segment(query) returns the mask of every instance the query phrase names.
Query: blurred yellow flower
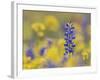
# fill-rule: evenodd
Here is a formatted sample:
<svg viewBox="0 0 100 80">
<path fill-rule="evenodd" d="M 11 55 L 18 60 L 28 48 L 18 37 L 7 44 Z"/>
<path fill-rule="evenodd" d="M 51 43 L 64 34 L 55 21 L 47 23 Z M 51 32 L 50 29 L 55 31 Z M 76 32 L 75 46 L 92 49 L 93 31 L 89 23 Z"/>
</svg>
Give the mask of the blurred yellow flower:
<svg viewBox="0 0 100 80">
<path fill-rule="evenodd" d="M 85 44 L 83 42 L 81 43 L 80 41 L 77 45 L 76 43 L 77 47 L 76 45 L 75 50 L 77 53 L 81 51 L 85 48 Z"/>
<path fill-rule="evenodd" d="M 26 69 L 31 69 L 32 68 L 31 64 L 31 60 L 32 61 L 30 57 L 27 57 L 24 53 L 23 58 L 23 68 Z"/>
<path fill-rule="evenodd" d="M 47 50 L 47 54 L 45 55 L 46 59 L 49 59 L 56 63 L 57 63 L 61 60 L 58 50 L 56 46 L 50 46 L 52 47 Z"/>
<path fill-rule="evenodd" d="M 39 57 L 37 58 L 36 58 L 29 63 L 24 63 L 23 66 L 24 69 L 28 69 L 39 68 L 43 67 L 43 63 L 44 65 L 46 63 L 46 59 L 44 58 Z"/>
<path fill-rule="evenodd" d="M 89 58 L 89 54 L 90 50 L 88 49 L 84 49 L 81 54 L 83 58 L 83 60 L 87 60 Z"/>
<path fill-rule="evenodd" d="M 27 57 L 24 53 L 23 58 L 23 63 L 26 63 L 24 64 L 31 62 L 31 57 Z"/>
<path fill-rule="evenodd" d="M 41 68 L 43 65 L 44 64 L 46 63 L 46 59 L 44 58 L 39 57 L 37 58 L 34 60 L 33 59 L 31 66 L 32 64 L 32 68 Z"/>
<path fill-rule="evenodd" d="M 54 16 L 48 15 L 50 16 L 45 16 L 44 22 L 48 28 L 49 30 L 56 31 L 58 29 L 59 25 L 59 23 L 56 17 Z"/>
<path fill-rule="evenodd" d="M 66 67 L 73 67 L 77 66 L 78 60 L 78 56 L 74 56 L 76 57 L 70 57 L 66 63 L 65 64 Z"/>
<path fill-rule="evenodd" d="M 76 34 L 76 40 L 75 38 L 74 43 L 78 46 L 75 47 L 75 51 L 78 52 L 82 51 L 85 47 L 85 45 L 83 37 L 81 34 Z"/>
<path fill-rule="evenodd" d="M 23 68 L 26 69 L 32 69 L 31 63 L 25 63 L 27 64 L 23 64 Z"/>
<path fill-rule="evenodd" d="M 44 31 L 46 29 L 44 24 L 39 22 L 34 23 L 32 25 L 32 29 L 37 32 L 42 31 Z"/>
<path fill-rule="evenodd" d="M 39 22 L 35 23 L 32 24 L 32 29 L 36 32 L 39 37 L 43 37 L 44 36 L 44 32 L 43 32 L 46 28 L 44 24 Z"/>
</svg>

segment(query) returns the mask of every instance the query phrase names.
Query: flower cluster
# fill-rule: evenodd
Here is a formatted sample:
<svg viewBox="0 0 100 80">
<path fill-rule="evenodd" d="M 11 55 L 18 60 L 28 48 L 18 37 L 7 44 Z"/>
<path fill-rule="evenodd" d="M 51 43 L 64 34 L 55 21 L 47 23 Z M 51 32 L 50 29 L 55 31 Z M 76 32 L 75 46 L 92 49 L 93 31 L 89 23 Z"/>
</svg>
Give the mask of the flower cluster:
<svg viewBox="0 0 100 80">
<path fill-rule="evenodd" d="M 75 39 L 75 30 L 73 26 L 71 26 L 73 25 L 68 23 L 64 25 L 66 26 L 64 28 L 65 32 L 65 35 L 64 33 L 65 39 L 64 37 L 65 41 L 65 45 L 64 43 L 65 49 L 65 55 L 69 53 L 74 53 L 74 50 L 75 44 L 73 40 Z"/>
<path fill-rule="evenodd" d="M 59 22 L 55 16 L 45 16 L 43 20 L 43 22 L 36 22 L 32 23 L 32 28 L 33 32 L 35 32 L 38 37 L 45 37 L 45 33 L 48 31 L 51 32 L 56 32 L 59 28 Z"/>
</svg>

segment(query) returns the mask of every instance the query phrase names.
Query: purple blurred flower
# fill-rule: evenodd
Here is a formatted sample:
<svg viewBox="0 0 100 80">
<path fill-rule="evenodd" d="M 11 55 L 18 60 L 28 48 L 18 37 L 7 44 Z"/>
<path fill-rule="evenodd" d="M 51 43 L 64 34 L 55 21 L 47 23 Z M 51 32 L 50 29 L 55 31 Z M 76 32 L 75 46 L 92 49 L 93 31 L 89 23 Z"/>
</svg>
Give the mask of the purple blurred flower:
<svg viewBox="0 0 100 80">
<path fill-rule="evenodd" d="M 40 53 L 40 54 L 42 57 L 45 53 L 46 48 L 44 47 L 45 48 L 41 48 Z"/>
<path fill-rule="evenodd" d="M 57 65 L 51 61 L 48 61 L 48 65 L 47 63 L 48 68 L 53 68 L 57 67 Z"/>
<path fill-rule="evenodd" d="M 32 59 L 36 58 L 35 57 L 33 52 L 32 49 L 28 49 L 26 52 L 26 56 L 31 58 Z"/>
</svg>

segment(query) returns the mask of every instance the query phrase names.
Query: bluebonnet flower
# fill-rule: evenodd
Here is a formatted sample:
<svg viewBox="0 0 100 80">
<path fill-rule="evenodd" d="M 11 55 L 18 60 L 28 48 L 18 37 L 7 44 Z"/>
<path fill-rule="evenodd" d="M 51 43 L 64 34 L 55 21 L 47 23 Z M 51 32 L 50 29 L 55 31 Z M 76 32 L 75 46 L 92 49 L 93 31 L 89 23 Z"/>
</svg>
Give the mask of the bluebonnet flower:
<svg viewBox="0 0 100 80">
<path fill-rule="evenodd" d="M 64 40 L 65 38 L 65 45 L 64 43 L 65 48 L 65 52 L 64 55 L 68 54 L 69 53 L 73 53 L 74 51 L 74 49 L 75 45 L 73 41 L 75 38 L 75 29 L 71 24 L 67 23 L 66 25 L 65 23 L 65 29 L 64 27 L 65 31 L 64 29 L 65 33 L 64 36 L 65 36 Z"/>
<path fill-rule="evenodd" d="M 47 39 L 48 43 L 49 48 L 50 47 L 52 43 L 52 40 L 51 39 Z"/>
<path fill-rule="evenodd" d="M 32 59 L 36 58 L 35 57 L 33 52 L 32 49 L 28 49 L 26 52 L 26 56 L 31 58 Z"/>
<path fill-rule="evenodd" d="M 41 48 L 40 52 L 40 56 L 43 56 L 45 52 L 46 48 L 44 47 L 42 48 Z"/>
<path fill-rule="evenodd" d="M 32 59 L 36 58 L 35 57 L 33 49 L 33 45 L 34 41 L 31 39 L 29 42 L 29 47 L 26 51 L 26 56 L 31 58 Z"/>
</svg>

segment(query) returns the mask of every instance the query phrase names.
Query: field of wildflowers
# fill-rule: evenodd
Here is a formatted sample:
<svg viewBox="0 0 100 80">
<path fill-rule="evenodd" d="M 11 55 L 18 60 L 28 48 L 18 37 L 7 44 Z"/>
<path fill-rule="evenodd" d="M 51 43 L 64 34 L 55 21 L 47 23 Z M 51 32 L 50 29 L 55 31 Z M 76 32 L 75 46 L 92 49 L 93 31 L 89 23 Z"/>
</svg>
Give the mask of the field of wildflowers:
<svg viewBox="0 0 100 80">
<path fill-rule="evenodd" d="M 39 11 L 23 10 L 23 69 L 33 69 L 46 68 L 50 68 L 73 67 L 90 66 L 91 64 L 91 24 L 90 20 L 91 16 L 89 13 L 83 13 L 65 12 Z"/>
</svg>

